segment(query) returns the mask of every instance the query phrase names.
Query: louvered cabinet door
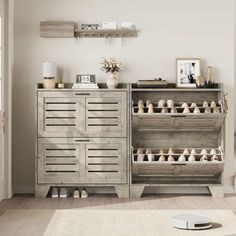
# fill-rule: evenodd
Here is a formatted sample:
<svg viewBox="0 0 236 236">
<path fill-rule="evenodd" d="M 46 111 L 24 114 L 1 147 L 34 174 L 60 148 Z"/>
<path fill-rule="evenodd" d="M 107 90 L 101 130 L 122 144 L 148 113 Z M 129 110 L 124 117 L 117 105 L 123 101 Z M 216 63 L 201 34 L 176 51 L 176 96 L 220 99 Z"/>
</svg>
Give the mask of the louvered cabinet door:
<svg viewBox="0 0 236 236">
<path fill-rule="evenodd" d="M 103 139 L 95 138 L 85 145 L 86 161 L 86 174 L 85 172 L 87 182 L 92 183 L 127 183 L 127 158 L 126 143 L 126 139 L 113 138 L 111 139 Z"/>
<path fill-rule="evenodd" d="M 77 183 L 83 180 L 85 170 L 84 165 L 84 145 L 80 144 L 73 143 L 65 139 L 64 140 L 58 139 L 46 139 L 44 138 L 39 140 L 38 145 L 38 183 L 57 184 L 62 184 Z"/>
<path fill-rule="evenodd" d="M 76 97 L 74 93 L 68 92 L 40 92 L 38 96 L 38 133 L 39 137 L 70 137 L 84 135 L 84 128 L 85 124 L 84 113 L 85 113 L 84 108 L 84 97 Z"/>
<path fill-rule="evenodd" d="M 127 135 L 126 127 L 127 119 L 127 111 L 126 113 L 127 107 L 126 92 L 108 92 L 106 93 L 95 94 L 91 93 L 91 96 L 87 97 L 85 102 L 86 106 L 86 125 L 85 129 L 88 136 L 93 137 L 126 137 Z"/>
</svg>

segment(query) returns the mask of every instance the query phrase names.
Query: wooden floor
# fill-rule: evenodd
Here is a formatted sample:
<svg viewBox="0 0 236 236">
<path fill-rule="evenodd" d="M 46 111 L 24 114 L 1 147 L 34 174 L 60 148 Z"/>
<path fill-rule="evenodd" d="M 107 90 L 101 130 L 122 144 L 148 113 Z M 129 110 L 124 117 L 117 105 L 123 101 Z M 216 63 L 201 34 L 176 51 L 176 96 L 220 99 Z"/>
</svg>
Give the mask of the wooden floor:
<svg viewBox="0 0 236 236">
<path fill-rule="evenodd" d="M 12 199 L 0 201 L 0 214 L 10 209 L 79 209 L 92 209 L 127 210 L 132 209 L 130 210 L 150 209 L 148 210 L 163 209 L 169 210 L 174 209 L 217 209 L 230 209 L 236 212 L 236 195 L 226 195 L 224 199 L 219 199 L 208 196 L 200 195 L 202 196 L 192 195 L 164 195 L 146 196 L 140 199 L 119 199 L 114 195 L 92 195 L 86 199 L 74 199 L 70 197 L 66 199 L 55 199 L 47 198 L 37 199 L 32 195 L 16 195 Z"/>
</svg>

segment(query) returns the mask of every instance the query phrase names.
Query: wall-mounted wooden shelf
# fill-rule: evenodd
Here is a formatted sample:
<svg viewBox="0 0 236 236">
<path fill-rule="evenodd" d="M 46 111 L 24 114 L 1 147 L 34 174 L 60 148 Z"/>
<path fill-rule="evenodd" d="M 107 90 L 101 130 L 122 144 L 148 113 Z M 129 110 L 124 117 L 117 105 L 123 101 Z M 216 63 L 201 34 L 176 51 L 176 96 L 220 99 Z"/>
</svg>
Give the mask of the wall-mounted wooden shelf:
<svg viewBox="0 0 236 236">
<path fill-rule="evenodd" d="M 132 38 L 137 37 L 138 33 L 139 32 L 135 29 L 108 29 L 86 30 L 81 30 L 75 29 L 76 25 L 74 22 L 52 21 L 44 21 L 40 22 L 40 35 L 41 37 L 50 38 L 72 38 L 76 37 L 83 38 Z"/>
<path fill-rule="evenodd" d="M 75 37 L 94 38 L 128 38 L 137 37 L 137 35 L 138 31 L 134 29 L 117 29 L 113 30 L 100 29 L 96 30 L 76 30 L 75 33 Z"/>
</svg>

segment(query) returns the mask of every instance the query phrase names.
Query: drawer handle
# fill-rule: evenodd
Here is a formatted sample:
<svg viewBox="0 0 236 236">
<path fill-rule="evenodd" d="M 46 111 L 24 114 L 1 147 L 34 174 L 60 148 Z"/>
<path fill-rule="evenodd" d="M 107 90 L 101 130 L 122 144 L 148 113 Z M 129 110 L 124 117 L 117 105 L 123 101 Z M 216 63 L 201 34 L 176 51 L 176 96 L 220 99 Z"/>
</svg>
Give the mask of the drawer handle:
<svg viewBox="0 0 236 236">
<path fill-rule="evenodd" d="M 179 118 L 177 117 L 182 118 L 186 118 L 188 116 L 184 115 L 171 115 L 171 117 L 175 118 L 175 117 Z"/>
<path fill-rule="evenodd" d="M 177 164 L 176 162 L 176 164 L 172 163 L 171 165 L 176 166 L 184 166 L 188 164 L 181 163 Z"/>
<path fill-rule="evenodd" d="M 91 94 L 89 93 L 75 93 L 76 96 L 89 96 Z"/>
<path fill-rule="evenodd" d="M 75 140 L 75 142 L 90 142 L 90 140 L 89 139 L 85 140 L 81 140 L 77 139 L 79 140 Z"/>
</svg>

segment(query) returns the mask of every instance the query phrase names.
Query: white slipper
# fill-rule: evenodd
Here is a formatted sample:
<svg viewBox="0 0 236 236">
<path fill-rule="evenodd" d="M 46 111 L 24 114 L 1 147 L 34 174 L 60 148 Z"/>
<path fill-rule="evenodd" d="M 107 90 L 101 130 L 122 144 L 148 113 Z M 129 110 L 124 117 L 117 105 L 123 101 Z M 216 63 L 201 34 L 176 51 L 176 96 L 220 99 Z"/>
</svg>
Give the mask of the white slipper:
<svg viewBox="0 0 236 236">
<path fill-rule="evenodd" d="M 51 197 L 54 198 L 58 198 L 59 196 L 57 187 L 56 189 L 54 186 L 52 192 Z"/>
<path fill-rule="evenodd" d="M 89 195 L 87 191 L 85 190 L 87 189 L 83 189 L 81 193 L 81 198 L 88 198 L 88 194 Z"/>
<path fill-rule="evenodd" d="M 66 188 L 61 188 L 60 191 L 60 198 L 67 198 L 69 196 L 68 192 Z"/>
<path fill-rule="evenodd" d="M 80 194 L 79 189 L 75 189 L 73 193 L 73 198 L 80 198 Z"/>
</svg>

